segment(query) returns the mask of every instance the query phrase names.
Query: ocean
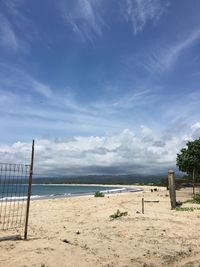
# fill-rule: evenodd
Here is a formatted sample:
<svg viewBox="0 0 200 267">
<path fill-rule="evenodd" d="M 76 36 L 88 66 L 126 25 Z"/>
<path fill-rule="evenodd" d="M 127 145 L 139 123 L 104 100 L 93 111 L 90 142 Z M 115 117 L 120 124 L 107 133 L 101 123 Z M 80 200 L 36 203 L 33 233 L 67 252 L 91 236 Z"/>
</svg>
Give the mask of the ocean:
<svg viewBox="0 0 200 267">
<path fill-rule="evenodd" d="M 33 199 L 50 198 L 54 198 L 65 197 L 85 195 L 94 195 L 96 191 L 100 191 L 106 193 L 112 193 L 128 191 L 138 191 L 138 189 L 119 187 L 105 186 L 79 185 L 53 184 L 33 184 L 32 187 L 32 194 L 31 198 Z M 15 184 L 10 185 L 6 184 L 0 184 L 0 200 L 9 200 L 22 199 L 26 198 L 28 189 L 28 185 L 26 184 L 19 185 Z"/>
<path fill-rule="evenodd" d="M 57 184 L 59 185 L 51 184 L 33 184 L 32 187 L 32 195 L 39 196 L 67 196 L 76 195 L 93 194 L 98 191 L 116 189 L 116 187 L 108 187 L 98 186 L 78 185 L 71 185 Z"/>
</svg>

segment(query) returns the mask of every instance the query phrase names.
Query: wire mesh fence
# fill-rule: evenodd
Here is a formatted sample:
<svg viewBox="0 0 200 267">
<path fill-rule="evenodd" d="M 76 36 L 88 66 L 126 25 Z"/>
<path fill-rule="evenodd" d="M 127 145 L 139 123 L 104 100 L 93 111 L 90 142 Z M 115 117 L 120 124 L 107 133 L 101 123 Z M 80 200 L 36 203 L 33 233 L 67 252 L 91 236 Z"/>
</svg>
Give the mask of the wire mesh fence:
<svg viewBox="0 0 200 267">
<path fill-rule="evenodd" d="M 18 228 L 23 227 L 25 223 L 27 197 L 29 178 L 30 169 L 30 165 L 16 164 L 0 163 L 0 229 L 3 230 Z"/>
<path fill-rule="evenodd" d="M 31 163 L 30 165 L 20 164 L 0 163 L 0 230 L 16 229 L 23 227 L 24 229 L 24 239 L 27 239 L 29 212 L 31 192 L 32 182 L 33 167 L 34 155 L 34 139 L 32 143 Z"/>
</svg>

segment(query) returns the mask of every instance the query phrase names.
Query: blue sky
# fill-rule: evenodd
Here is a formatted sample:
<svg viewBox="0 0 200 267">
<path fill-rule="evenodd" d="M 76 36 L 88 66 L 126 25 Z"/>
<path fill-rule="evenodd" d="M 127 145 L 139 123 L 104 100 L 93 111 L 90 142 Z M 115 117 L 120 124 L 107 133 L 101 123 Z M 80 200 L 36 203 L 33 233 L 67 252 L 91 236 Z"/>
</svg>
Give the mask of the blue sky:
<svg viewBox="0 0 200 267">
<path fill-rule="evenodd" d="M 81 173 L 129 173 L 134 172 L 155 173 L 164 172 L 170 167 L 174 167 L 176 154 L 186 141 L 200 137 L 200 117 L 199 113 L 200 99 L 200 2 L 196 0 L 178 0 L 174 1 L 154 0 L 57 0 L 34 1 L 12 0 L 0 1 L 0 122 L 1 126 L 0 137 L 0 161 L 24 161 L 28 156 L 27 152 L 32 139 L 36 138 L 36 169 L 38 173 L 76 173 L 78 168 Z"/>
</svg>

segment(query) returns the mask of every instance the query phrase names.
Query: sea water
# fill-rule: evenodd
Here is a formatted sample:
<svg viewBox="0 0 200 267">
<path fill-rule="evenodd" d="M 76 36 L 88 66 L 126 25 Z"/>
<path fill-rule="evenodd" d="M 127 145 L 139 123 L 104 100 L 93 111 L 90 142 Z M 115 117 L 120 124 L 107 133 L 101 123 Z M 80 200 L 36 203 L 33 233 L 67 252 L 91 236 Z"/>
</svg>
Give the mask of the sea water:
<svg viewBox="0 0 200 267">
<path fill-rule="evenodd" d="M 32 187 L 32 198 L 47 198 L 67 196 L 82 195 L 91 195 L 98 191 L 112 192 L 112 190 L 120 190 L 120 188 L 118 188 L 110 186 L 104 186 L 76 185 L 56 184 L 58 185 L 52 184 L 33 184 Z M 26 198 L 28 190 L 28 185 L 26 184 L 2 184 L 1 182 L 0 187 L 0 200 L 4 199 L 7 200 L 22 199 Z"/>
</svg>

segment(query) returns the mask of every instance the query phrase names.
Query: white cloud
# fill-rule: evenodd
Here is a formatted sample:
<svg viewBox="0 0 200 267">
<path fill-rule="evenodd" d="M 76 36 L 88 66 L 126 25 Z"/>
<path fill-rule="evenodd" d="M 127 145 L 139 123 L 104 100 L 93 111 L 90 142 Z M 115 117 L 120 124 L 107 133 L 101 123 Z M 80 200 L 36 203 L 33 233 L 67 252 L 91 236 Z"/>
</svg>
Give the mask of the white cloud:
<svg viewBox="0 0 200 267">
<path fill-rule="evenodd" d="M 193 129 L 191 130 L 195 130 L 194 131 L 198 129 L 200 129 L 200 122 L 196 122 L 198 123 L 193 124 L 191 128 Z"/>
<path fill-rule="evenodd" d="M 133 27 L 134 33 L 135 34 L 142 31 L 145 26 L 148 22 L 153 22 L 151 23 L 156 24 L 157 22 L 166 10 L 169 4 L 167 1 L 153 0 L 125 0 L 127 1 L 123 1 L 122 5 L 123 14 L 126 20 L 131 22 Z"/>
<path fill-rule="evenodd" d="M 192 140 L 192 135 L 195 129 L 200 129 L 199 122 L 192 126 L 188 135 L 173 136 L 165 140 L 164 136 L 157 134 L 146 126 L 142 126 L 142 134 L 137 135 L 127 129 L 116 135 L 107 135 L 102 137 L 94 136 L 85 137 L 79 136 L 68 138 L 44 139 L 40 139 L 36 140 L 35 155 L 35 174 L 39 175 L 57 175 L 98 174 L 103 174 L 107 173 L 118 174 L 134 173 L 139 174 L 147 174 L 166 173 L 169 168 L 175 168 L 176 153 L 184 146 L 187 140 Z M 30 155 L 31 145 L 30 143 L 17 142 L 12 145 L 0 145 L 0 162 L 11 162 L 28 163 Z"/>
<path fill-rule="evenodd" d="M 200 122 L 196 122 L 198 123 L 193 124 L 191 128 L 192 128 L 192 139 L 198 139 L 200 136 Z"/>
</svg>

